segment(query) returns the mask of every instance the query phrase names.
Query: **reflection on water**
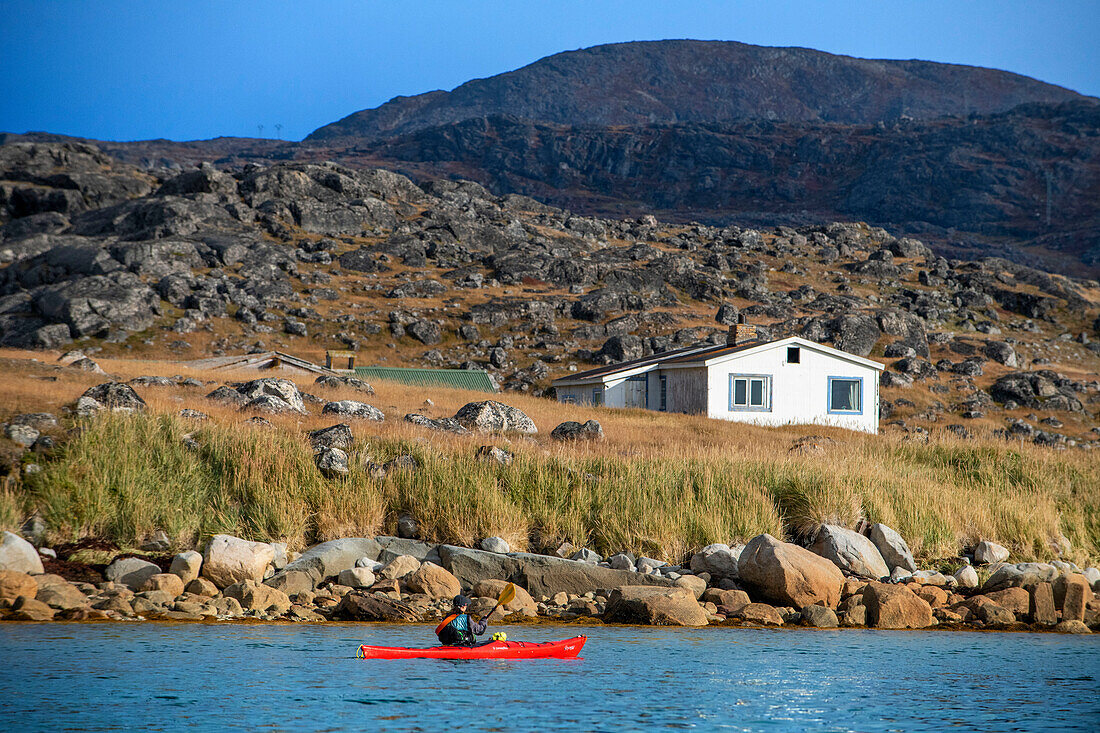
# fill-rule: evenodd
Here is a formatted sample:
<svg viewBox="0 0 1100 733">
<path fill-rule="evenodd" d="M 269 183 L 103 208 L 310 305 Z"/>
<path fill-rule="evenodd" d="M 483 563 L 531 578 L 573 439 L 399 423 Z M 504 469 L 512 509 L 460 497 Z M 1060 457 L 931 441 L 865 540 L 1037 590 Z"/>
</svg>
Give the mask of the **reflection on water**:
<svg viewBox="0 0 1100 733">
<path fill-rule="evenodd" d="M 434 638 L 429 626 L 342 625 L 176 625 L 147 623 L 82 625 L 0 624 L 0 727 L 4 730 L 211 730 L 268 728 L 278 730 L 668 730 L 799 731 L 1100 730 L 1100 637 L 1019 634 L 789 630 L 590 628 L 582 659 L 521 661 L 359 660 L 354 657 L 359 643 L 428 646 Z M 500 627 L 514 639 L 545 641 L 576 635 L 578 627 Z"/>
</svg>

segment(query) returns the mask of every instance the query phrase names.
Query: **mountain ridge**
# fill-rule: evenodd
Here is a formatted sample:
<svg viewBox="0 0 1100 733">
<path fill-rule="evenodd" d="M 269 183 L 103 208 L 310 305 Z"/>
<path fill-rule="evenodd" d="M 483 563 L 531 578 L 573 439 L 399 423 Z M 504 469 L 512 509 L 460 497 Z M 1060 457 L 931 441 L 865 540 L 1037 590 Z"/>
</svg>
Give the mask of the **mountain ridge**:
<svg viewBox="0 0 1100 733">
<path fill-rule="evenodd" d="M 435 90 L 418 95 L 398 96 L 375 108 L 362 110 L 315 130 L 304 141 L 317 142 L 345 138 L 376 139 L 492 114 L 510 114 L 522 118 L 561 124 L 635 125 L 763 119 L 865 123 L 906 118 L 927 119 L 948 115 L 1004 111 L 1025 102 L 1061 102 L 1088 98 L 1076 92 L 1011 72 L 972 66 L 917 60 L 865 59 L 798 47 L 763 47 L 731 41 L 703 41 L 685 39 L 607 44 L 550 55 L 518 69 L 463 83 L 451 91 Z"/>
</svg>

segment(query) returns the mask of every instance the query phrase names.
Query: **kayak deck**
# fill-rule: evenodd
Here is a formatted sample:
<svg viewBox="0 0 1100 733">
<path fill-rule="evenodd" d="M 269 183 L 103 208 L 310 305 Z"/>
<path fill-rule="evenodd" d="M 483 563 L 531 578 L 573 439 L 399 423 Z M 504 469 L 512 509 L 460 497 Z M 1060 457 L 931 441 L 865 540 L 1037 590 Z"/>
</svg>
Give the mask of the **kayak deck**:
<svg viewBox="0 0 1100 733">
<path fill-rule="evenodd" d="M 440 646 L 425 648 L 388 647 L 361 645 L 358 649 L 356 656 L 362 659 L 400 659 L 423 658 L 450 659 L 523 659 L 556 658 L 560 659 L 577 658 L 587 639 L 585 635 L 560 641 L 541 643 L 502 641 L 493 641 L 472 647 Z"/>
</svg>

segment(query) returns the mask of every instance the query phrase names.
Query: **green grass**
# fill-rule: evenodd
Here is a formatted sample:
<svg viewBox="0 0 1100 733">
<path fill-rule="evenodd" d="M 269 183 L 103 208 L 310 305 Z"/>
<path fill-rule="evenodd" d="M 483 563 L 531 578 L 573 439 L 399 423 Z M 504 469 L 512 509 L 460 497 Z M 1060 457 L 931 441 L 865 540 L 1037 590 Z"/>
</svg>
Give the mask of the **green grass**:
<svg viewBox="0 0 1100 733">
<path fill-rule="evenodd" d="M 18 489 L 0 492 L 0 521 L 10 527 L 33 509 L 42 513 L 55 542 L 96 535 L 128 545 L 161 528 L 182 548 L 223 531 L 254 540 L 284 540 L 296 549 L 329 538 L 392 532 L 401 513 L 415 516 L 426 539 L 468 545 L 490 535 L 501 535 L 517 548 L 548 549 L 565 540 L 605 553 L 623 549 L 676 561 L 706 543 L 745 540 L 764 531 L 779 536 L 806 535 L 823 521 L 851 526 L 861 518 L 893 525 L 924 559 L 953 557 L 963 545 L 984 537 L 1008 545 L 1017 559 L 1052 559 L 1051 541 L 1063 534 L 1071 540 L 1076 560 L 1100 557 L 1100 473 L 1088 456 L 986 443 L 912 443 L 870 440 L 833 448 L 825 456 L 797 457 L 750 450 L 743 455 L 700 449 L 698 457 L 682 458 L 649 451 L 627 457 L 602 448 L 547 450 L 540 445 L 516 442 L 514 464 L 506 467 L 476 461 L 469 442 L 441 438 L 432 442 L 386 437 L 368 437 L 353 451 L 352 472 L 346 479 L 326 480 L 315 470 L 307 440 L 293 431 L 207 424 L 199 428 L 164 415 L 102 416 L 89 422 Z M 367 476 L 365 461 L 381 462 L 405 452 L 421 463 L 417 471 L 395 471 L 380 481 Z M 181 439 L 190 430 L 200 447 L 189 450 Z"/>
</svg>

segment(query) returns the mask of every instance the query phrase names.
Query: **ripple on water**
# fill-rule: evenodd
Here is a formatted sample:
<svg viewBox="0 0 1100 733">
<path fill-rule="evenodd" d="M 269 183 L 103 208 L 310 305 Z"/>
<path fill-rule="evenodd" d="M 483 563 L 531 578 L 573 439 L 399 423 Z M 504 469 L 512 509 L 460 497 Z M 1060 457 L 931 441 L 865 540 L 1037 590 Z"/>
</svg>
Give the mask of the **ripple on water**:
<svg viewBox="0 0 1100 733">
<path fill-rule="evenodd" d="M 93 729 L 163 729 L 168 722 L 200 731 L 265 728 L 336 731 L 369 728 L 431 731 L 450 728 L 485 730 L 678 730 L 795 731 L 1090 730 L 1100 721 L 1100 639 L 1053 635 L 713 629 L 703 630 L 591 627 L 583 661 L 356 660 L 353 651 L 361 643 L 419 646 L 431 643 L 431 628 L 418 626 L 78 625 L 51 632 L 47 625 L 0 625 L 0 660 L 21 674 L 0 674 L 0 727 L 16 730 Z M 510 637 L 542 641 L 575 635 L 575 627 L 504 627 Z"/>
</svg>

